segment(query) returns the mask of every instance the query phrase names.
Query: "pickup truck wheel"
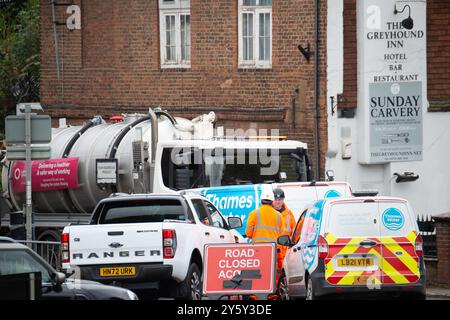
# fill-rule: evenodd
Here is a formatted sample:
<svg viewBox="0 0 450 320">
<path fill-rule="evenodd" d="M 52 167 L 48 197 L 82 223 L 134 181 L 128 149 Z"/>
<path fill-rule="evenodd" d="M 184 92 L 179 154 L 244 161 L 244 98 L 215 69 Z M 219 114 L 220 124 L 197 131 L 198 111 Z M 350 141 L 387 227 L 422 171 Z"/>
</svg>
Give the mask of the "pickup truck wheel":
<svg viewBox="0 0 450 320">
<path fill-rule="evenodd" d="M 192 263 L 189 267 L 187 276 L 185 280 L 179 285 L 178 291 L 177 298 L 181 300 L 201 300 L 202 294 L 202 286 L 201 273 L 199 268 L 196 263 Z"/>
</svg>

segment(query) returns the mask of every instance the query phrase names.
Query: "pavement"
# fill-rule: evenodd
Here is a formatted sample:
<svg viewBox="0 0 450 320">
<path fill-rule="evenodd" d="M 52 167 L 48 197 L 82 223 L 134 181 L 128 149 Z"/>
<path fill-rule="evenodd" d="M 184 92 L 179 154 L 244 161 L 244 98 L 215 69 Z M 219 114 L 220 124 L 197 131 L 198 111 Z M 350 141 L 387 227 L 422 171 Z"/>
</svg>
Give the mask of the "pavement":
<svg viewBox="0 0 450 320">
<path fill-rule="evenodd" d="M 450 300 L 450 288 L 432 287 L 427 287 L 426 291 L 427 295 L 427 299 L 432 300 Z"/>
</svg>

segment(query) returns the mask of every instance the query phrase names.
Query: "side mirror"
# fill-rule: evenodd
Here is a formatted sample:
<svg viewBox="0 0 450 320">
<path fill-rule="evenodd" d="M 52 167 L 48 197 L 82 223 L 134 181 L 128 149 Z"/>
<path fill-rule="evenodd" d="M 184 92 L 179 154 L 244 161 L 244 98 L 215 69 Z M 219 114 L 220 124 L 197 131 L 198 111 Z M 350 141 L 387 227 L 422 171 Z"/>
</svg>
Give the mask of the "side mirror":
<svg viewBox="0 0 450 320">
<path fill-rule="evenodd" d="M 237 217 L 228 217 L 228 224 L 231 230 L 232 229 L 237 229 L 242 227 L 242 222 L 241 218 Z"/>
<path fill-rule="evenodd" d="M 284 235 L 279 237 L 278 237 L 277 241 L 279 245 L 286 246 L 290 246 L 291 244 L 290 237 L 286 235 Z"/>
<path fill-rule="evenodd" d="M 52 276 L 54 284 L 58 286 L 63 284 L 66 280 L 66 276 L 65 274 L 60 272 L 57 272 L 52 275 Z"/>
</svg>

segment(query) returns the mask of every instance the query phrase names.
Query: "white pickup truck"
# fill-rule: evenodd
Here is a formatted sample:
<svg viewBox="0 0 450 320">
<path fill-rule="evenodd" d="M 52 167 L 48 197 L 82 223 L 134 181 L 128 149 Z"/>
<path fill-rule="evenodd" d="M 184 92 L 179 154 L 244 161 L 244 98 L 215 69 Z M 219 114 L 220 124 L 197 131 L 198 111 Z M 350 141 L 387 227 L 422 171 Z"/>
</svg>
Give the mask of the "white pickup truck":
<svg viewBox="0 0 450 320">
<path fill-rule="evenodd" d="M 133 290 L 157 290 L 159 295 L 185 299 L 200 299 L 202 288 L 201 284 L 203 261 L 203 249 L 205 244 L 216 243 L 230 243 L 245 242 L 244 238 L 234 229 L 242 227 L 241 218 L 230 217 L 227 222 L 212 203 L 200 195 L 181 193 L 175 194 L 121 195 L 104 199 L 98 203 L 92 215 L 90 225 L 73 225 L 65 227 L 61 236 L 61 245 L 63 264 L 63 269 L 79 270 L 82 278 L 107 283 L 112 283 Z"/>
</svg>

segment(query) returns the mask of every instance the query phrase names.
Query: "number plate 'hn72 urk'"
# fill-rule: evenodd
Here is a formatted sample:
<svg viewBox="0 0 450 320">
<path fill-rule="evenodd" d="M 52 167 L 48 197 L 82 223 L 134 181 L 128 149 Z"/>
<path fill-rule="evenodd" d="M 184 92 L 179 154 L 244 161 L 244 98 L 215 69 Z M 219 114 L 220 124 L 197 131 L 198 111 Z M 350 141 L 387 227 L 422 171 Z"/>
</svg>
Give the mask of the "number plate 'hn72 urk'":
<svg viewBox="0 0 450 320">
<path fill-rule="evenodd" d="M 134 276 L 136 273 L 135 267 L 113 267 L 109 268 L 100 268 L 100 276 L 104 277 L 123 276 Z"/>
</svg>

